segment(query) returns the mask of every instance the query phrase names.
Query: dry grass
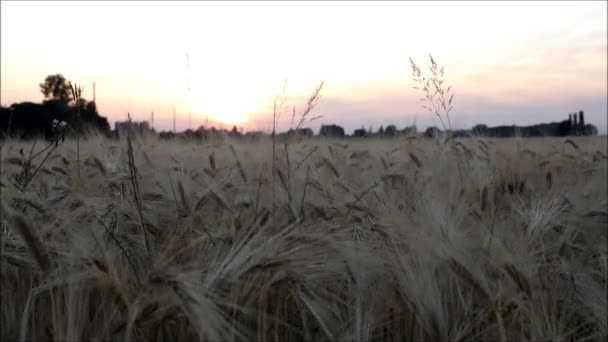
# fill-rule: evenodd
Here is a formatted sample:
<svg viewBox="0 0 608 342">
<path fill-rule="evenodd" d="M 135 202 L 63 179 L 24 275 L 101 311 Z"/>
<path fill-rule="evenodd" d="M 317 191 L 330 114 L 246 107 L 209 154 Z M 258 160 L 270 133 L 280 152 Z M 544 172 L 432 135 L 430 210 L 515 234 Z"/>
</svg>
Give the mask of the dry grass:
<svg viewBox="0 0 608 342">
<path fill-rule="evenodd" d="M 344 142 L 317 138 L 291 142 L 288 151 L 273 156 L 272 141 L 208 143 L 162 142 L 152 137 L 113 141 L 93 137 L 79 142 L 69 141 L 59 146 L 24 192 L 11 179 L 20 172 L 19 150 L 31 145 L 11 140 L 2 145 L 1 281 L 1 341 L 479 341 L 602 340 L 607 337 L 606 311 L 608 198 L 606 193 L 607 149 L 605 137 L 560 139 L 458 139 L 454 145 L 463 153 L 463 180 L 459 179 L 456 155 L 450 147 L 424 139 L 354 139 Z"/>
</svg>

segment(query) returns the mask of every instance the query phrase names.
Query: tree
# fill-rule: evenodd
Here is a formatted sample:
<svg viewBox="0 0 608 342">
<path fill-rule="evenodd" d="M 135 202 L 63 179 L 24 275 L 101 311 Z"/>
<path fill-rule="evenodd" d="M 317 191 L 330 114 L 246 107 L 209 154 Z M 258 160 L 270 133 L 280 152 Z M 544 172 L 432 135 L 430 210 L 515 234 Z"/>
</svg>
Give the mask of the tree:
<svg viewBox="0 0 608 342">
<path fill-rule="evenodd" d="M 439 137 L 440 133 L 441 135 L 441 130 L 438 128 L 434 126 L 430 127 L 428 127 L 425 132 L 425 136 L 429 138 L 434 138 Z"/>
<path fill-rule="evenodd" d="M 24 138 L 38 137 L 53 138 L 52 124 L 55 120 L 67 122 L 70 128 L 69 133 L 78 136 L 92 130 L 99 131 L 107 135 L 110 131 L 110 127 L 106 118 L 99 115 L 95 102 L 89 101 L 81 97 L 80 91 L 75 91 L 80 87 L 76 86 L 72 92 L 71 82 L 66 80 L 61 74 L 48 75 L 44 82 L 39 84 L 41 91 L 47 100 L 42 103 L 33 103 L 29 102 L 15 103 L 7 108 L 0 108 L 0 131 L 5 132 L 9 131 L 17 137 Z"/>
<path fill-rule="evenodd" d="M 395 136 L 397 132 L 397 129 L 395 125 L 389 125 L 385 130 L 385 135 L 391 136 Z"/>
<path fill-rule="evenodd" d="M 70 103 L 73 99 L 70 86 L 70 82 L 66 80 L 64 76 L 60 74 L 56 74 L 54 75 L 48 75 L 43 82 L 39 84 L 42 93 L 47 100 L 54 100 L 66 104 Z"/>
<path fill-rule="evenodd" d="M 320 136 L 324 136 L 343 137 L 345 134 L 343 127 L 337 125 L 331 124 L 333 125 L 322 125 L 320 129 L 319 134 Z"/>
<path fill-rule="evenodd" d="M 354 132 L 354 136 L 357 137 L 364 137 L 366 134 L 366 132 L 364 128 L 360 128 L 362 129 L 355 129 Z"/>
<path fill-rule="evenodd" d="M 97 113 L 97 110 L 96 103 L 92 101 L 88 101 L 90 102 L 86 102 L 86 104 L 84 107 L 84 111 L 88 113 Z"/>
<path fill-rule="evenodd" d="M 232 129 L 229 133 L 230 136 L 236 137 L 240 136 L 240 133 L 236 125 L 234 125 Z"/>
</svg>

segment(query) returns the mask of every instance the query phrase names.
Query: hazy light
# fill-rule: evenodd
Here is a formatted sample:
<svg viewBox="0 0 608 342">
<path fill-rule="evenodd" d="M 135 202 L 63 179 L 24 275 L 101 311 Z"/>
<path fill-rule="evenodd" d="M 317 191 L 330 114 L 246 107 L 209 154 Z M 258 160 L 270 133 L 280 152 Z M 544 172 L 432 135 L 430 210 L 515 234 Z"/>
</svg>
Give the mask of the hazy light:
<svg viewBox="0 0 608 342">
<path fill-rule="evenodd" d="M 526 118 L 530 122 L 560 120 L 570 111 L 585 109 L 589 122 L 596 122 L 600 131 L 606 131 L 606 104 L 588 108 L 577 106 L 590 98 L 606 99 L 607 2 L 408 2 L 38 2 L 1 2 L 1 94 L 3 106 L 18 101 L 38 101 L 42 98 L 36 85 L 48 74 L 61 72 L 68 78 L 85 85 L 88 99 L 92 82 L 97 82 L 98 109 L 112 120 L 121 119 L 128 110 L 138 119 L 147 119 L 151 110 L 156 112 L 156 122 L 165 128 L 170 128 L 172 107 L 180 116 L 180 128 L 187 128 L 189 112 L 196 127 L 206 119 L 232 125 L 267 126 L 273 98 L 281 89 L 284 79 L 288 80 L 287 94 L 297 109 L 302 108 L 306 97 L 320 81 L 326 81 L 321 104 L 318 109 L 329 120 L 356 127 L 374 121 L 375 116 L 412 119 L 413 115 L 424 116 L 412 87 L 409 56 L 425 68 L 428 64 L 428 52 L 432 53 L 446 69 L 447 81 L 454 86 L 456 94 L 455 123 L 459 123 L 458 117 L 477 116 L 480 122 L 501 122 L 510 118 L 482 114 L 497 110 L 468 104 L 468 112 L 462 112 L 463 104 L 475 99 L 481 104 L 514 109 L 532 105 L 540 109 L 538 115 Z M 362 103 L 370 112 L 357 118 L 351 117 L 335 106 L 323 106 L 323 101 Z M 561 102 L 567 107 L 556 113 L 553 106 L 542 107 L 538 104 Z"/>
</svg>

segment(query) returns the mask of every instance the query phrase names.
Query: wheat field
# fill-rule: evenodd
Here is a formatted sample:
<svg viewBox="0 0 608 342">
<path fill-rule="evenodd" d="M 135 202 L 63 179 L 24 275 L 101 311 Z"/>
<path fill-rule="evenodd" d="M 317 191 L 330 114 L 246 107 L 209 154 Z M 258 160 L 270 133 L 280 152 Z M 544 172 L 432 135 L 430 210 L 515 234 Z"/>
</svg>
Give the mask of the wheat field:
<svg viewBox="0 0 608 342">
<path fill-rule="evenodd" d="M 42 155 L 29 165 L 26 160 L 44 145 L 8 140 L 1 147 L 1 341 L 593 341 L 603 341 L 608 336 L 607 311 L 608 150 L 606 137 L 502 139 L 466 138 L 449 141 L 417 137 L 386 139 L 301 139 L 277 143 L 273 161 L 272 140 L 162 141 L 153 136 L 138 136 L 131 139 L 111 140 L 93 136 L 80 141 L 78 156 L 75 141 L 64 141 L 42 162 Z M 29 171 L 30 181 L 25 188 L 20 181 Z"/>
</svg>

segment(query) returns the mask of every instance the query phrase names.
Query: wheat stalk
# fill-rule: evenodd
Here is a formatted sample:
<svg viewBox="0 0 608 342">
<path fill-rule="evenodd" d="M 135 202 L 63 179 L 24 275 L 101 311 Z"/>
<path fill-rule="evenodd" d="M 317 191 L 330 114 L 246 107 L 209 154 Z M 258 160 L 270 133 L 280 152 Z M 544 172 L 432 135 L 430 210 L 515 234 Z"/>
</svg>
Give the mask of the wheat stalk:
<svg viewBox="0 0 608 342">
<path fill-rule="evenodd" d="M 50 272 L 51 262 L 48 249 L 36 229 L 22 217 L 18 215 L 12 215 L 12 221 L 18 232 L 21 236 L 26 245 L 42 271 L 47 274 Z"/>
</svg>

